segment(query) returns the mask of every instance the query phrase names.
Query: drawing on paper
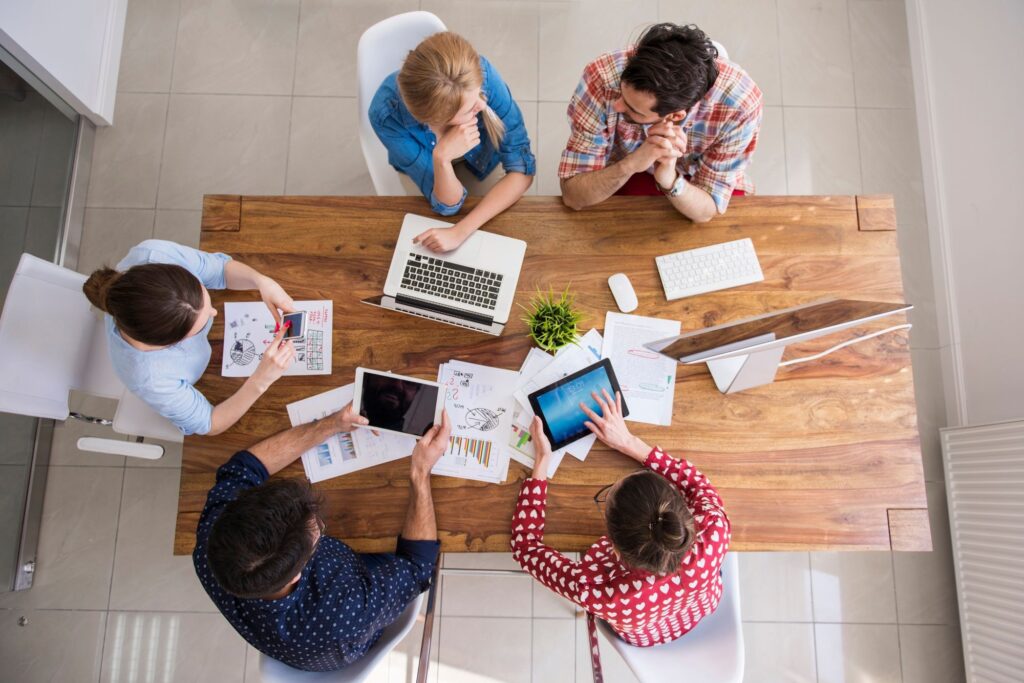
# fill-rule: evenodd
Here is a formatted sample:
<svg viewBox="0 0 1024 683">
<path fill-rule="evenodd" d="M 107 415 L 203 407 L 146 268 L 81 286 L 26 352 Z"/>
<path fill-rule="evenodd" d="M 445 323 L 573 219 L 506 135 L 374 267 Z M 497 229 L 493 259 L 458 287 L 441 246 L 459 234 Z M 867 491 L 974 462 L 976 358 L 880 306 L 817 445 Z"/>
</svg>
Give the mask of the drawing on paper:
<svg viewBox="0 0 1024 683">
<path fill-rule="evenodd" d="M 252 374 L 264 351 L 273 341 L 277 327 L 275 319 L 264 304 L 256 302 L 226 302 L 224 318 L 226 325 L 221 373 L 225 377 L 244 377 Z M 304 336 L 292 342 L 296 352 L 293 362 L 284 375 L 330 374 L 332 357 L 331 348 L 333 302 L 329 300 L 295 302 L 296 310 L 307 311 L 307 324 Z"/>
<path fill-rule="evenodd" d="M 242 338 L 234 341 L 229 352 L 232 362 L 238 365 L 247 365 L 252 362 L 256 355 L 255 345 L 248 338 Z"/>
<path fill-rule="evenodd" d="M 333 461 L 330 451 L 329 445 L 326 442 L 319 445 L 316 449 L 316 455 L 318 463 L 321 467 L 330 465 Z"/>
<path fill-rule="evenodd" d="M 476 407 L 467 411 L 466 416 L 466 421 L 469 426 L 480 431 L 491 431 L 497 428 L 500 424 L 499 413 L 487 408 Z"/>
</svg>

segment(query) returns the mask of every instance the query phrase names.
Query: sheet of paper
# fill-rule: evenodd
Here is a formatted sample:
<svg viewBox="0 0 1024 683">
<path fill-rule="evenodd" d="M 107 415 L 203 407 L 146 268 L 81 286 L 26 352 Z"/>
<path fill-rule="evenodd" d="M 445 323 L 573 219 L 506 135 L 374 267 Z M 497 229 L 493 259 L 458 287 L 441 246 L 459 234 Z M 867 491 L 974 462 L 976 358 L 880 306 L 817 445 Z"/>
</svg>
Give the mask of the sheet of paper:
<svg viewBox="0 0 1024 683">
<path fill-rule="evenodd" d="M 514 395 L 518 404 L 517 424 L 528 429 L 534 414 L 528 400 L 529 394 L 588 366 L 601 359 L 601 350 L 604 342 L 601 334 L 595 329 L 591 329 L 574 345 L 570 345 L 559 350 L 551 361 L 545 364 L 536 358 L 532 363 L 529 354 L 523 366 L 528 370 L 539 368 L 532 376 L 526 377 L 521 375 Z M 596 437 L 590 435 L 553 453 L 558 456 L 558 463 L 566 452 L 581 461 L 585 460 L 596 441 Z"/>
<path fill-rule="evenodd" d="M 530 377 L 521 376 L 514 395 L 517 401 L 524 410 L 528 419 L 532 419 L 533 412 L 529 404 L 528 395 L 541 388 L 559 380 L 600 360 L 603 342 L 602 335 L 595 329 L 591 329 L 574 344 L 561 348 L 551 361 Z"/>
<path fill-rule="evenodd" d="M 518 375 L 515 371 L 507 370 L 453 360 L 440 366 L 438 380 L 445 392 L 445 405 L 452 423 L 452 434 L 448 448 L 432 471 L 435 474 L 498 483 L 504 482 L 508 472 L 509 456 L 506 448 L 510 435 L 514 405 L 512 395 Z"/>
<path fill-rule="evenodd" d="M 261 359 L 264 351 L 273 339 L 276 324 L 268 308 L 261 302 L 226 302 L 224 315 L 225 321 L 224 350 L 222 362 L 222 377 L 247 377 L 253 374 Z M 297 352 L 292 365 L 283 375 L 327 375 L 331 373 L 332 359 L 333 302 L 329 300 L 314 301 L 295 301 L 296 310 L 308 311 L 306 334 L 302 339 L 293 341 Z"/>
<path fill-rule="evenodd" d="M 671 425 L 677 365 L 676 361 L 643 347 L 645 343 L 680 334 L 680 321 L 611 312 L 606 315 L 602 356 L 610 359 L 623 395 L 630 412 L 627 420 L 665 426 Z"/>
<path fill-rule="evenodd" d="M 325 442 L 302 454 L 301 458 L 308 479 L 314 483 L 408 456 L 415 444 L 415 438 L 385 433 L 377 436 L 367 429 L 358 429 L 351 433 L 341 433 L 333 435 Z M 321 419 L 340 410 L 352 400 L 354 384 L 350 384 L 288 405 L 287 410 L 292 427 Z"/>
</svg>

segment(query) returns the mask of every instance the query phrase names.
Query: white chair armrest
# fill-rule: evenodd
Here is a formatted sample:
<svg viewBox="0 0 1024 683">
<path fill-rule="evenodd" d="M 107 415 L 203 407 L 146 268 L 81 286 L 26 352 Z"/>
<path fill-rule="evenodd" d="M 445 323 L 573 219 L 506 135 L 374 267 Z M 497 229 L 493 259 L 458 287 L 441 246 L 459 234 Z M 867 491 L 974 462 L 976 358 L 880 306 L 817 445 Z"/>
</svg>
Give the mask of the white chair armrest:
<svg viewBox="0 0 1024 683">
<path fill-rule="evenodd" d="M 161 445 L 130 441 L 110 439 L 95 437 L 80 437 L 77 442 L 78 450 L 154 460 L 163 457 L 164 449 Z"/>
</svg>

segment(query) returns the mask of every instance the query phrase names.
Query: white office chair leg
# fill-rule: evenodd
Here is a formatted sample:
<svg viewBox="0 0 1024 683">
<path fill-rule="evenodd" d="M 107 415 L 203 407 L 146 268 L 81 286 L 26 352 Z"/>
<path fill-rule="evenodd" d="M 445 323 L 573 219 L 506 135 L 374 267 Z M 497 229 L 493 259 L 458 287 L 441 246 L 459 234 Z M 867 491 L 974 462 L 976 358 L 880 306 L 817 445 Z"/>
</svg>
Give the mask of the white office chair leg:
<svg viewBox="0 0 1024 683">
<path fill-rule="evenodd" d="M 164 448 L 157 444 L 92 437 L 80 437 L 77 442 L 78 450 L 154 460 L 159 459 L 164 455 Z"/>
</svg>

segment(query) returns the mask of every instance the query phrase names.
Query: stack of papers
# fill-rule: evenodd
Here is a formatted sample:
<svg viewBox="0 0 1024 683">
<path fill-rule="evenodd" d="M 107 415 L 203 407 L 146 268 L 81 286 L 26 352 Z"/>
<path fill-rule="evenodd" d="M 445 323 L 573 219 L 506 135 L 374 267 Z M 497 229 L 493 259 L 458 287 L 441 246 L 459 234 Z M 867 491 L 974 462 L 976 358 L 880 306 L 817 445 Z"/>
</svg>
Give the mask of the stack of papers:
<svg viewBox="0 0 1024 683">
<path fill-rule="evenodd" d="M 439 366 L 438 381 L 445 393 L 445 407 L 451 421 L 451 440 L 448 448 L 432 471 L 433 474 L 497 483 L 502 483 L 507 476 L 509 461 L 506 445 L 510 437 L 514 404 L 512 394 L 518 375 L 513 371 L 454 360 Z"/>
<path fill-rule="evenodd" d="M 630 413 L 626 420 L 666 426 L 671 425 L 677 365 L 676 361 L 644 347 L 646 343 L 678 335 L 681 329 L 679 321 L 609 312 L 606 316 L 602 357 L 610 359 L 624 399 L 628 406 Z"/>
<path fill-rule="evenodd" d="M 225 324 L 224 347 L 222 362 L 222 377 L 249 377 L 254 373 L 266 349 L 274 338 L 276 322 L 266 305 L 261 302 L 226 302 L 225 307 Z M 300 375 L 327 375 L 331 373 L 332 361 L 333 302 L 329 300 L 295 301 L 296 311 L 308 311 L 306 331 L 302 339 L 293 340 L 296 352 L 292 365 L 282 374 L 289 376 Z"/>
<path fill-rule="evenodd" d="M 528 400 L 529 394 L 561 379 L 600 360 L 603 343 L 602 335 L 593 328 L 574 344 L 562 348 L 553 356 L 536 349 L 531 349 L 521 368 L 514 397 L 517 403 L 511 440 L 509 444 L 511 458 L 531 468 L 535 465 L 535 457 L 529 429 L 534 414 Z M 552 453 L 548 476 L 553 477 L 566 453 L 582 461 L 586 458 L 596 441 L 596 436 L 589 435 Z"/>
<path fill-rule="evenodd" d="M 337 433 L 322 444 L 304 453 L 301 457 L 307 478 L 314 483 L 409 456 L 416 442 L 414 437 L 382 432 L 377 436 L 369 429 L 361 428 L 349 433 Z M 288 405 L 287 409 L 292 426 L 297 426 L 321 419 L 340 410 L 352 400 L 354 384 L 350 384 Z"/>
<path fill-rule="evenodd" d="M 679 333 L 679 322 L 612 313 L 606 318 L 605 337 L 593 329 L 554 356 L 532 347 L 518 372 L 454 360 L 440 365 L 438 375 L 453 430 L 448 447 L 433 470 L 434 474 L 502 484 L 507 477 L 510 458 L 532 469 L 536 461 L 529 429 L 534 416 L 527 395 L 605 358 L 610 358 L 631 413 L 629 420 L 667 425 L 671 421 L 677 363 L 645 349 L 642 344 Z M 375 435 L 370 429 L 360 428 L 349 434 L 337 434 L 301 456 L 309 481 L 317 482 L 409 456 L 417 442 L 414 437 L 385 432 Z M 288 411 L 293 427 L 320 419 L 343 408 L 353 398 L 352 384 L 288 405 Z M 566 453 L 584 461 L 597 439 L 591 434 L 553 453 L 547 476 L 553 477 Z"/>
</svg>

